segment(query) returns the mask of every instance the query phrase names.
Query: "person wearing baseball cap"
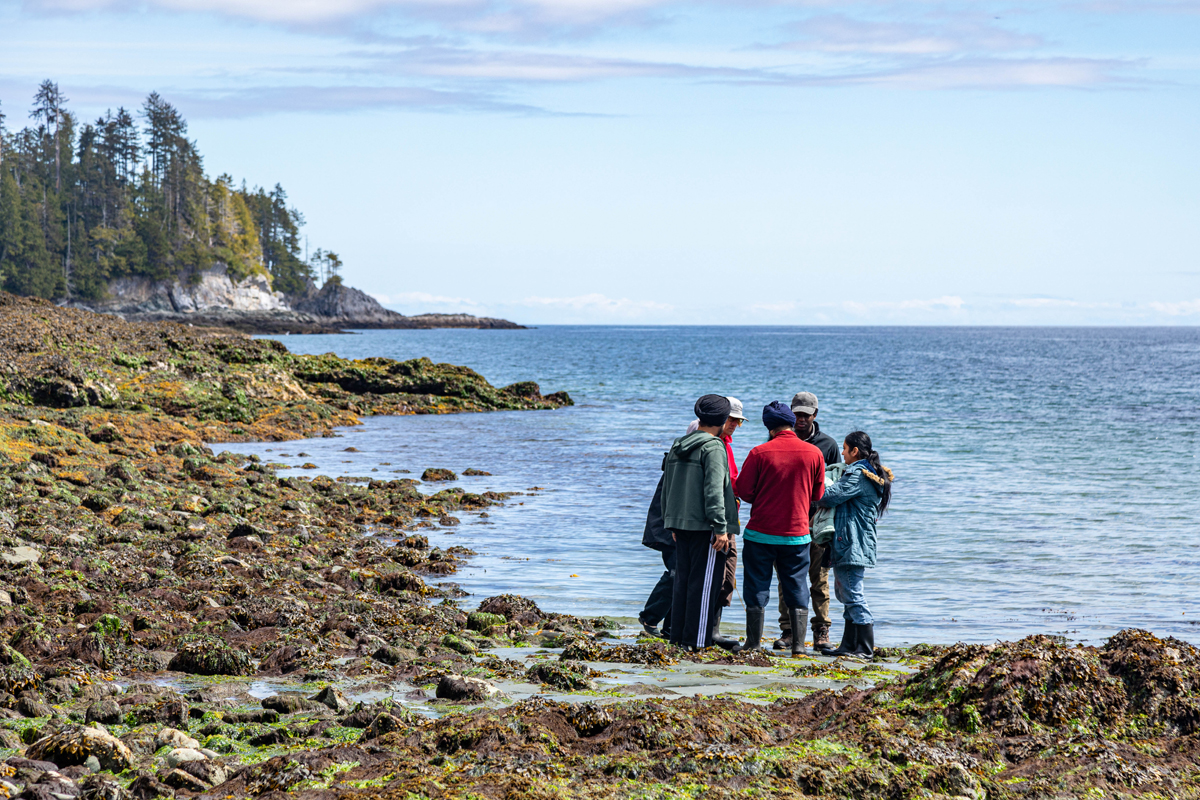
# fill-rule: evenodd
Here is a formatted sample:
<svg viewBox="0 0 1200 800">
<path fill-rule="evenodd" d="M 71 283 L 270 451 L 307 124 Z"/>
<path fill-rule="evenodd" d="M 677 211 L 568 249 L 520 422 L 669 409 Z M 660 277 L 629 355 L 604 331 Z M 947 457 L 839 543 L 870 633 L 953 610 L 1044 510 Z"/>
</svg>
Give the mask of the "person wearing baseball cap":
<svg viewBox="0 0 1200 800">
<path fill-rule="evenodd" d="M 729 470 L 727 451 L 720 437 L 733 407 L 726 397 L 712 394 L 698 398 L 694 408 L 699 423 L 697 431 L 677 439 L 664 457 L 661 503 L 664 527 L 669 530 L 676 545 L 676 566 L 669 628 L 671 643 L 701 650 L 711 644 L 725 562 L 732 538 L 740 532 L 737 506 Z"/>
<path fill-rule="evenodd" d="M 813 647 L 818 649 L 829 644 L 831 621 L 829 614 L 830 593 L 829 588 L 829 567 L 824 564 L 825 546 L 814 541 L 810 546 L 809 578 L 811 597 Z M 816 419 L 818 412 L 818 397 L 809 391 L 799 391 L 791 398 L 790 409 L 796 417 L 794 431 L 800 440 L 813 445 L 820 450 L 827 467 L 840 462 L 840 450 L 837 441 L 827 434 L 822 433 Z M 779 601 L 779 625 L 782 635 L 773 644 L 774 649 L 782 650 L 791 647 L 792 637 L 791 618 L 781 590 Z"/>
</svg>

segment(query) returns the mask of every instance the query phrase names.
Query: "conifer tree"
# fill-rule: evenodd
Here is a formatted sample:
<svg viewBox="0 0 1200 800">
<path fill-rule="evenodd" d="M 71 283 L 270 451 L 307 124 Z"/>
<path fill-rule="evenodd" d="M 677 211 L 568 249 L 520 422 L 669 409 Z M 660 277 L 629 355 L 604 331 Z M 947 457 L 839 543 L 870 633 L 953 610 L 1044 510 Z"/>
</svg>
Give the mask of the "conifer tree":
<svg viewBox="0 0 1200 800">
<path fill-rule="evenodd" d="M 235 280 L 255 273 L 269 276 L 274 288 L 291 294 L 302 293 L 313 276 L 315 263 L 301 259 L 300 234 L 304 216 L 288 204 L 287 194 L 278 183 L 271 189 L 236 187 L 230 175 L 208 179 L 196 143 L 187 137 L 187 123 L 178 110 L 157 93 L 150 93 L 137 116 L 123 107 L 82 125 L 71 112 L 58 85 L 47 79 L 37 89 L 30 116 L 35 123 L 18 131 L 7 131 L 0 112 L 0 289 L 50 298 L 94 300 L 103 298 L 112 279 L 128 276 L 167 281 L 189 281 L 214 264 L 224 264 Z M 342 260 L 323 250 L 320 269 L 325 280 L 335 279 Z"/>
<path fill-rule="evenodd" d="M 48 131 L 50 126 L 54 126 L 53 140 L 55 151 L 55 192 L 61 191 L 61 152 L 60 125 L 62 114 L 62 107 L 66 100 L 56 83 L 48 79 L 43 81 L 35 95 L 33 108 L 29 115 L 36 120 L 41 120 Z"/>
</svg>

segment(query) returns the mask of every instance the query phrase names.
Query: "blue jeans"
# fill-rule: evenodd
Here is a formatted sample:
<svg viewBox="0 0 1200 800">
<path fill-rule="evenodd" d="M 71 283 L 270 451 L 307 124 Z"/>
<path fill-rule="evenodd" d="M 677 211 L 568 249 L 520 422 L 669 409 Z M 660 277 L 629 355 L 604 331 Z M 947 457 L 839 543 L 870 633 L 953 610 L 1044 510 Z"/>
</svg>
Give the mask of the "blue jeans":
<svg viewBox="0 0 1200 800">
<path fill-rule="evenodd" d="M 844 619 L 855 624 L 864 625 L 873 623 L 873 617 L 867 604 L 863 586 L 865 568 L 857 566 L 840 566 L 834 565 L 835 579 L 835 595 L 838 601 L 844 605 Z"/>
</svg>

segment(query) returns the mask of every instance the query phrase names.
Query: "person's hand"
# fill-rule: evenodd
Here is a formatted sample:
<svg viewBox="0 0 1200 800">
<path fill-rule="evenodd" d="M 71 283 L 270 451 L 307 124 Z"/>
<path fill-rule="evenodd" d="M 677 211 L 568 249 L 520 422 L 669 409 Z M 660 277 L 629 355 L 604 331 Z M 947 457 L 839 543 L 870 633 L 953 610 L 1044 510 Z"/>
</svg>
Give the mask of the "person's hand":
<svg viewBox="0 0 1200 800">
<path fill-rule="evenodd" d="M 731 545 L 731 537 L 727 534 L 721 534 L 715 538 L 712 546 L 714 550 L 721 551 L 723 552 L 728 550 Z"/>
<path fill-rule="evenodd" d="M 672 536 L 672 540 L 677 542 L 676 536 L 673 530 L 671 534 Z"/>
</svg>

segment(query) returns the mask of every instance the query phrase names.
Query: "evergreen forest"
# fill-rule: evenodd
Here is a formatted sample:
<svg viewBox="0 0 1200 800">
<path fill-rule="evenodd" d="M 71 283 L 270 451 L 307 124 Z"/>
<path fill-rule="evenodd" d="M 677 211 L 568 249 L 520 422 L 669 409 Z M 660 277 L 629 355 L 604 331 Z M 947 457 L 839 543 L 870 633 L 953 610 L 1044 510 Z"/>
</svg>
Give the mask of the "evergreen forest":
<svg viewBox="0 0 1200 800">
<path fill-rule="evenodd" d="M 336 278 L 342 262 L 335 253 L 319 250 L 306 262 L 300 237 L 303 215 L 288 205 L 286 192 L 277 183 L 272 190 L 237 185 L 229 174 L 209 179 L 195 141 L 188 138 L 187 123 L 177 109 L 155 92 L 135 112 L 122 107 L 91 122 L 82 122 L 70 109 L 57 84 L 48 80 L 40 84 L 27 113 L 28 124 L 17 130 L 18 111 L 0 103 L 0 288 L 17 294 L 84 303 L 104 298 L 109 281 L 130 275 L 157 280 L 197 281 L 200 271 L 221 262 L 235 280 L 254 274 L 269 275 L 274 289 L 293 295 L 303 292 L 310 280 Z"/>
</svg>

